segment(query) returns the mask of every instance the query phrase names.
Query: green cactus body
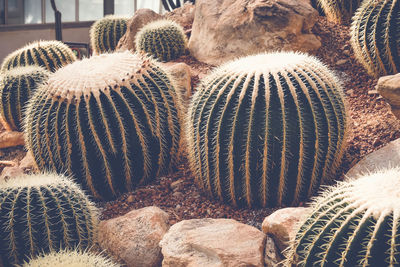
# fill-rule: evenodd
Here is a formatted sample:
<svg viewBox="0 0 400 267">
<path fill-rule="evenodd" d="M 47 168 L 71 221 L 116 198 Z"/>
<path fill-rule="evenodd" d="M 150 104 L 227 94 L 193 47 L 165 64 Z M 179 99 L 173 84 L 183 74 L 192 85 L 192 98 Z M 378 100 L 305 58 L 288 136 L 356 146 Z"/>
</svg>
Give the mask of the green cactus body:
<svg viewBox="0 0 400 267">
<path fill-rule="evenodd" d="M 394 168 L 373 173 L 361 178 L 339 183 L 336 187 L 330 188 L 314 201 L 311 212 L 306 220 L 302 221 L 296 236 L 287 252 L 286 266 L 398 266 L 400 262 L 400 255 L 398 251 L 400 244 L 400 185 L 400 168 Z"/>
<path fill-rule="evenodd" d="M 22 267 L 119 267 L 120 265 L 115 263 L 107 257 L 101 255 L 86 251 L 76 250 L 64 250 L 59 252 L 52 252 L 48 254 L 44 254 L 25 263 Z"/>
<path fill-rule="evenodd" d="M 21 48 L 13 52 L 6 57 L 3 62 L 1 67 L 1 71 L 9 70 L 15 68 L 31 65 L 35 65 L 43 67 L 49 71 L 53 72 L 62 67 L 76 60 L 76 57 L 74 53 L 68 46 L 61 42 L 57 41 L 36 41 Z"/>
<path fill-rule="evenodd" d="M 136 44 L 136 50 L 138 51 L 147 53 L 162 61 L 169 61 L 177 58 L 184 54 L 187 46 L 187 39 L 182 27 L 178 24 L 172 21 L 168 20 L 157 20 L 159 21 L 152 22 L 146 25 L 137 33 L 135 42 Z"/>
<path fill-rule="evenodd" d="M 112 15 L 109 15 L 95 22 L 92 26 L 90 30 L 90 38 L 91 46 L 93 50 L 94 54 L 99 54 L 114 51 L 120 39 L 125 33 L 127 29 L 127 23 L 128 19 L 124 17 L 120 17 Z"/>
<path fill-rule="evenodd" d="M 40 170 L 48 169 L 73 175 L 85 189 L 89 190 L 96 199 L 112 199 L 124 192 L 133 190 L 136 186 L 147 182 L 151 179 L 170 170 L 176 162 L 179 154 L 180 131 L 178 97 L 167 73 L 155 62 L 149 58 L 128 52 L 103 54 L 71 64 L 53 74 L 46 85 L 40 88 L 28 104 L 25 122 L 26 146 L 31 151 Z"/>
<path fill-rule="evenodd" d="M 331 178 L 339 164 L 344 150 L 346 129 L 346 112 L 341 87 L 328 69 L 316 59 L 305 54 L 291 53 L 262 54 L 243 58 L 226 64 L 220 67 L 205 80 L 192 98 L 186 123 L 190 165 L 197 179 L 197 183 L 210 194 L 238 206 L 272 206 L 293 205 L 305 200 L 316 191 L 321 183 Z"/>
<path fill-rule="evenodd" d="M 49 78 L 50 73 L 41 67 L 35 66 L 28 66 L 26 67 L 21 67 L 10 70 L 0 74 L 0 116 L 2 123 L 7 130 L 15 130 L 22 131 L 23 110 L 27 102 L 38 86 Z"/>
<path fill-rule="evenodd" d="M 328 19 L 329 20 L 336 23 L 346 23 L 350 22 L 352 17 L 361 4 L 363 0 L 317 0 L 318 2 L 318 6 L 320 6 L 326 15 Z"/>
<path fill-rule="evenodd" d="M 62 248 L 73 248 L 77 246 L 84 248 L 93 246 L 97 228 L 97 210 L 80 188 L 68 178 L 54 174 L 39 174 L 35 175 L 23 175 L 0 183 L 0 256 L 5 266 L 21 263 L 29 257 L 45 252 Z"/>
<path fill-rule="evenodd" d="M 396 0 L 390 0 L 374 1 L 368 0 L 363 2 L 361 6 L 353 17 L 353 21 L 351 29 L 351 43 L 357 59 L 365 68 L 371 76 L 377 77 L 397 73 L 400 71 L 400 60 L 399 53 L 400 49 L 399 42 L 400 31 L 398 26 L 400 19 L 400 3 Z"/>
</svg>

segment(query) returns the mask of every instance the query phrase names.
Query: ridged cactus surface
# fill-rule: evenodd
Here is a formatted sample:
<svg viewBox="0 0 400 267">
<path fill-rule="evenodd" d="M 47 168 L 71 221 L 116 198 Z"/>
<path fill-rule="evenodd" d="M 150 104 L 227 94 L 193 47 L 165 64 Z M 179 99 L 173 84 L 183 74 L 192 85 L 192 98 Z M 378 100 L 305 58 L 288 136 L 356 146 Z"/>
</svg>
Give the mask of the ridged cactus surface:
<svg viewBox="0 0 400 267">
<path fill-rule="evenodd" d="M 313 211 L 300 227 L 288 253 L 288 258 L 286 266 L 377 266 L 399 266 L 400 262 L 399 248 L 400 244 L 400 167 L 373 173 L 361 178 L 341 183 L 337 186 L 328 190 L 313 203 Z"/>
<path fill-rule="evenodd" d="M 331 179 L 341 160 L 345 144 L 346 126 L 346 113 L 341 87 L 331 72 L 315 58 L 303 54 L 291 53 L 262 54 L 247 57 L 222 65 L 202 83 L 193 97 L 189 109 L 186 135 L 188 140 L 190 165 L 199 185 L 211 195 L 238 206 L 269 206 L 294 205 L 305 200 L 314 193 L 324 181 Z"/>
<path fill-rule="evenodd" d="M 149 58 L 128 52 L 103 54 L 71 64 L 53 74 L 46 85 L 40 88 L 28 104 L 25 123 L 26 145 L 33 155 L 39 170 L 53 170 L 59 172 L 66 172 L 76 177 L 78 181 L 98 199 L 111 199 L 169 171 L 177 161 L 180 141 L 179 100 L 168 74 L 155 62 Z"/>
<path fill-rule="evenodd" d="M 102 255 L 86 251 L 76 250 L 65 250 L 58 252 L 53 252 L 46 254 L 40 256 L 29 261 L 25 263 L 22 267 L 119 267 L 120 265 L 115 263 L 110 259 Z"/>
<path fill-rule="evenodd" d="M 6 57 L 3 62 L 1 67 L 1 71 L 5 72 L 4 71 L 19 67 L 31 65 L 35 65 L 43 67 L 49 71 L 53 72 L 62 67 L 76 60 L 76 57 L 72 50 L 66 45 L 59 41 L 36 41 L 25 46 L 13 52 Z"/>
<path fill-rule="evenodd" d="M 44 82 L 49 78 L 50 73 L 41 67 L 35 66 L 29 66 L 25 67 L 21 67 L 13 69 L 0 74 L 0 115 L 3 125 L 9 130 L 15 130 L 22 131 L 23 112 L 25 105 L 39 85 Z"/>
<path fill-rule="evenodd" d="M 157 20 L 159 21 L 152 22 L 146 25 L 137 33 L 136 38 L 136 50 L 138 51 L 147 53 L 162 61 L 169 61 L 178 58 L 185 53 L 187 46 L 187 39 L 182 27 L 178 24 L 172 21 L 168 20 Z"/>
<path fill-rule="evenodd" d="M 97 21 L 91 26 L 90 33 L 90 40 L 92 49 L 95 54 L 99 54 L 107 52 L 114 51 L 120 39 L 125 33 L 127 29 L 127 23 L 128 19 L 124 17 L 120 17 L 112 15 L 109 15 Z"/>
<path fill-rule="evenodd" d="M 370 75 L 376 77 L 398 73 L 400 70 L 400 47 L 399 43 L 400 39 L 400 31 L 399 27 L 400 17 L 400 3 L 396 0 L 383 0 L 379 1 L 371 0 L 365 0 L 354 16 L 351 31 L 351 43 L 357 59 L 363 65 Z"/>
<path fill-rule="evenodd" d="M 328 19 L 329 20 L 336 23 L 346 23 L 350 22 L 352 17 L 362 2 L 362 0 L 317 0 L 318 2 L 318 6 L 320 6 L 326 15 Z"/>
<path fill-rule="evenodd" d="M 62 248 L 73 248 L 78 246 L 84 249 L 93 245 L 97 227 L 97 210 L 84 194 L 80 188 L 69 179 L 55 174 L 39 174 L 35 175 L 25 175 L 12 178 L 6 182 L 0 182 L 0 256 L 5 266 L 21 263 L 31 257 L 52 250 L 58 250 Z"/>
</svg>

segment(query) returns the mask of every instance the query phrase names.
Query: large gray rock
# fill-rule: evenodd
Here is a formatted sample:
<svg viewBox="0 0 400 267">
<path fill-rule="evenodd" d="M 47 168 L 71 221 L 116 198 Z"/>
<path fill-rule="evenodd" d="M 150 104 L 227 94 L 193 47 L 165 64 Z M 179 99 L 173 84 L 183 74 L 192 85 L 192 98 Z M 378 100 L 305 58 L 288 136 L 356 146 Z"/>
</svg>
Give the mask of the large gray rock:
<svg viewBox="0 0 400 267">
<path fill-rule="evenodd" d="M 393 114 L 399 119 L 400 119 L 400 74 L 395 74 L 397 75 L 391 75 L 382 77 L 378 80 L 377 89 L 378 93 L 390 104 Z"/>
<path fill-rule="evenodd" d="M 147 207 L 138 210 L 134 210 L 123 216 L 101 222 L 99 226 L 98 242 L 101 248 L 106 251 L 117 260 L 123 262 L 129 267 L 155 267 L 160 265 L 162 259 L 161 250 L 159 246 L 160 241 L 169 228 L 168 221 L 168 214 L 157 207 Z"/>
<path fill-rule="evenodd" d="M 311 30 L 317 20 L 318 12 L 310 4 L 310 0 L 197 0 L 194 20 L 189 45 L 189 49 L 192 55 L 200 61 L 215 65 L 238 57 L 270 50 L 294 50 L 308 52 L 319 48 L 321 43 Z"/>
<path fill-rule="evenodd" d="M 229 219 L 195 219 L 182 221 L 172 226 L 160 243 L 164 257 L 163 262 L 164 267 L 185 267 L 189 266 L 216 267 L 259 266 L 264 266 L 264 245 L 266 236 L 259 230 L 251 226 Z"/>
</svg>

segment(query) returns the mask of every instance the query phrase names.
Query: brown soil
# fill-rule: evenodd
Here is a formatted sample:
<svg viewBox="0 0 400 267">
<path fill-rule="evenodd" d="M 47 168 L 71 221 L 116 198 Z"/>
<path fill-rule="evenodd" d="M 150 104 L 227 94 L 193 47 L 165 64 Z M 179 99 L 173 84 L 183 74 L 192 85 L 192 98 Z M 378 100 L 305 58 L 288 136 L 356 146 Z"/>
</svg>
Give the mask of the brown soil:
<svg viewBox="0 0 400 267">
<path fill-rule="evenodd" d="M 322 16 L 314 29 L 315 33 L 321 37 L 321 41 L 324 45 L 315 54 L 332 69 L 336 70 L 336 74 L 343 83 L 348 102 L 350 123 L 349 124 L 348 146 L 342 168 L 341 173 L 344 173 L 364 156 L 393 140 L 400 137 L 400 123 L 390 112 L 390 108 L 375 92 L 376 79 L 369 77 L 362 67 L 356 61 L 353 55 L 349 43 L 349 28 L 345 26 L 340 26 L 327 22 Z M 151 184 L 139 188 L 134 192 L 126 194 L 114 201 L 105 203 L 97 203 L 102 210 L 102 219 L 107 219 L 127 213 L 131 210 L 154 205 L 166 211 L 170 216 L 170 224 L 186 219 L 207 217 L 218 218 L 232 218 L 260 228 L 263 219 L 275 209 L 236 209 L 215 200 L 210 200 L 194 186 L 194 181 L 186 163 L 183 163 L 173 174 L 159 178 Z M 193 80 L 193 85 L 197 84 L 200 78 L 204 76 L 212 67 L 199 62 L 189 56 L 184 56 L 177 61 L 189 64 L 196 75 Z M 0 150 L 0 160 L 20 160 L 26 153 L 22 147 L 13 148 Z M 342 175 L 337 179 L 342 179 Z"/>
</svg>

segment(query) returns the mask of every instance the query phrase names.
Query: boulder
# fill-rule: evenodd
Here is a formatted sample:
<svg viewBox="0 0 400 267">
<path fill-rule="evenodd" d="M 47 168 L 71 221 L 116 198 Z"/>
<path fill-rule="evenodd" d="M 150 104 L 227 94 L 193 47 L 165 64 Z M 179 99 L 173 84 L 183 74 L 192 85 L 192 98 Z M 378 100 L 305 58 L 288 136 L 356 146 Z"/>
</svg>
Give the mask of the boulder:
<svg viewBox="0 0 400 267">
<path fill-rule="evenodd" d="M 377 90 L 380 95 L 390 104 L 392 112 L 396 117 L 396 118 L 400 119 L 400 73 L 398 74 L 381 77 L 378 81 L 377 86 Z"/>
<path fill-rule="evenodd" d="M 169 228 L 168 221 L 168 214 L 157 207 L 148 207 L 132 211 L 123 216 L 111 219 L 106 221 L 102 221 L 99 226 L 98 242 L 101 248 L 109 253 L 115 259 L 124 263 L 129 267 L 145 267 L 160 266 L 162 260 L 161 249 L 159 246 L 160 241 Z"/>
<path fill-rule="evenodd" d="M 176 22 L 182 26 L 185 30 L 191 29 L 193 23 L 195 10 L 195 5 L 189 2 L 185 2 L 184 5 L 169 12 L 164 15 L 164 18 L 172 20 Z"/>
<path fill-rule="evenodd" d="M 12 166 L 14 167 L 5 167 L 2 171 L 0 175 L 0 181 L 6 180 L 4 181 L 6 181 L 13 178 L 24 174 L 23 170 L 20 168 L 16 166 Z"/>
<path fill-rule="evenodd" d="M 293 50 L 307 52 L 318 49 L 322 44 L 311 31 L 317 20 L 318 12 L 310 4 L 310 0 L 197 0 L 193 25 L 189 45 L 189 49 L 192 55 L 200 61 L 214 65 L 218 65 L 226 61 L 239 57 L 271 50 Z"/>
<path fill-rule="evenodd" d="M 36 164 L 33 157 L 32 153 L 29 151 L 28 151 L 23 159 L 20 161 L 19 166 L 21 169 L 26 170 L 32 170 L 36 168 Z"/>
<path fill-rule="evenodd" d="M 265 248 L 265 266 L 268 267 L 277 267 L 282 260 L 281 254 L 280 253 L 272 237 L 268 235 L 267 235 L 266 239 Z"/>
<path fill-rule="evenodd" d="M 12 131 L 6 131 L 0 134 L 0 149 L 5 148 L 18 146 L 26 144 L 25 143 L 24 139 L 24 135 L 22 132 Z"/>
<path fill-rule="evenodd" d="M 134 51 L 136 50 L 135 41 L 135 37 L 137 32 L 145 25 L 153 21 L 157 20 L 162 19 L 161 15 L 155 12 L 150 9 L 138 9 L 132 18 L 128 20 L 127 25 L 127 30 L 125 34 L 120 39 L 116 48 L 118 50 L 129 50 Z"/>
<path fill-rule="evenodd" d="M 259 230 L 249 225 L 243 224 L 231 219 L 210 219 L 195 219 L 182 221 L 172 226 L 160 243 L 164 257 L 163 262 L 164 267 L 200 266 L 204 267 L 257 266 L 264 266 L 264 245 L 266 236 Z"/>
<path fill-rule="evenodd" d="M 174 80 L 177 87 L 177 93 L 178 91 L 180 97 L 183 102 L 184 106 L 187 106 L 189 102 L 192 93 L 191 78 L 191 67 L 184 63 L 168 62 L 166 63 L 159 63 L 166 67 L 167 71 L 169 71 L 169 72 Z"/>
<path fill-rule="evenodd" d="M 303 220 L 307 216 L 309 212 L 309 208 L 299 207 L 293 208 L 286 208 L 280 209 L 265 218 L 262 224 L 262 231 L 266 234 L 271 235 L 274 239 L 276 244 L 280 251 L 283 251 L 287 246 L 289 241 L 294 238 L 297 230 L 296 228 L 299 222 Z"/>
</svg>

